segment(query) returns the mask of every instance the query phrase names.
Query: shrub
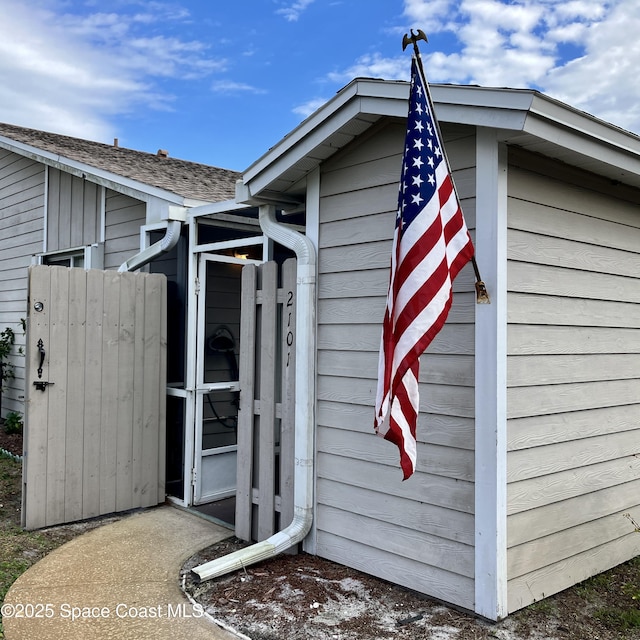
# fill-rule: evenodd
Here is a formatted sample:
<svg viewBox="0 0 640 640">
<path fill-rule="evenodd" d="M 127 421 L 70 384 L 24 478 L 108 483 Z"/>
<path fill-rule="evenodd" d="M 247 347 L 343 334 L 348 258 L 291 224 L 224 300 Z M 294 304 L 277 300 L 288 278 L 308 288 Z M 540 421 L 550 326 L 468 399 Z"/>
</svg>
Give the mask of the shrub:
<svg viewBox="0 0 640 640">
<path fill-rule="evenodd" d="M 13 411 L 8 413 L 5 419 L 4 424 L 4 428 L 7 434 L 12 434 L 21 433 L 23 429 L 23 422 L 22 415 L 17 412 Z"/>
</svg>

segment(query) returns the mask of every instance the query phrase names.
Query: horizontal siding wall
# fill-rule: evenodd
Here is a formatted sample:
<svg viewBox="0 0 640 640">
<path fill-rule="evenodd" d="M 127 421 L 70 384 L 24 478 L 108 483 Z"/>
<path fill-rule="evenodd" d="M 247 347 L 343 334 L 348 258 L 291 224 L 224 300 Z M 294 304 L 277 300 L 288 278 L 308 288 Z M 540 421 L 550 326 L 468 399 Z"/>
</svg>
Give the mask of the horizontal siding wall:
<svg viewBox="0 0 640 640">
<path fill-rule="evenodd" d="M 17 350 L 24 347 L 25 339 L 21 323 L 27 312 L 27 275 L 32 255 L 41 252 L 43 247 L 45 177 L 44 165 L 5 150 L 0 150 L 0 332 L 9 326 L 16 334 L 16 354 L 12 359 L 15 377 L 3 387 L 2 406 L 3 417 L 9 411 L 24 412 L 24 358 Z"/>
<path fill-rule="evenodd" d="M 104 269 L 116 269 L 125 261 L 140 251 L 140 227 L 146 223 L 146 207 L 145 203 L 125 195 L 120 194 L 107 189 L 105 209 L 105 236 Z"/>
<path fill-rule="evenodd" d="M 318 309 L 317 554 L 472 610 L 474 602 L 474 484 L 474 300 L 472 271 L 465 269 L 455 283 L 456 296 L 447 324 L 423 357 L 420 374 L 421 412 L 419 417 L 417 472 L 403 483 L 396 446 L 374 435 L 373 422 L 379 346 L 389 275 L 389 266 L 405 125 L 400 122 L 378 129 L 324 165 L 321 178 Z M 475 142 L 469 129 L 444 129 L 469 227 L 474 227 L 474 182 Z"/>
<path fill-rule="evenodd" d="M 640 538 L 623 514 L 629 512 L 640 515 L 640 249 L 640 193 L 546 162 L 520 152 L 510 156 L 508 232 L 508 541 L 509 608 L 510 612 L 565 588 L 640 553 Z"/>
</svg>

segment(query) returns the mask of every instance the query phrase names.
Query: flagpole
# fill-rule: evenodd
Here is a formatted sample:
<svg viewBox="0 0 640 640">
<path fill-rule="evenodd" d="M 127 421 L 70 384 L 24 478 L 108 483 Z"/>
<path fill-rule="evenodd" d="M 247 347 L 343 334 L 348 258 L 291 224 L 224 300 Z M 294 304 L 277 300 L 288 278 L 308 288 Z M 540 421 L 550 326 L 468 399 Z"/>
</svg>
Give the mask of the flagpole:
<svg viewBox="0 0 640 640">
<path fill-rule="evenodd" d="M 421 57 L 417 42 L 420 40 L 429 41 L 422 30 L 418 29 L 416 34 L 411 28 L 410 35 L 404 34 L 402 45 L 403 52 L 409 43 L 413 44 L 414 52 L 420 73 L 426 89 L 428 103 L 432 114 L 432 118 L 437 130 L 438 136 L 442 143 L 442 152 L 453 186 L 458 202 L 460 201 L 448 156 L 444 144 L 444 139 L 441 132 L 439 122 L 435 115 L 435 111 Z M 477 300 L 477 304 L 490 304 L 490 299 L 485 284 L 481 278 L 479 269 L 474 255 L 471 260 L 476 280 L 475 285 Z"/>
</svg>

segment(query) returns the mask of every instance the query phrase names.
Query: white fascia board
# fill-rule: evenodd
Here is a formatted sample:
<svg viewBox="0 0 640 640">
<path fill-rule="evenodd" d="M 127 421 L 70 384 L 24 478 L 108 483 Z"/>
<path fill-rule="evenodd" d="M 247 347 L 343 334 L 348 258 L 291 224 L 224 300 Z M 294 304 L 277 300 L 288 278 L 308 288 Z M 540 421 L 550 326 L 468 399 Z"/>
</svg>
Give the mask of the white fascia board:
<svg viewBox="0 0 640 640">
<path fill-rule="evenodd" d="M 640 175 L 640 138 L 606 123 L 576 111 L 566 109 L 560 110 L 558 106 L 546 101 L 546 109 L 534 109 L 528 114 L 524 128 L 524 132 L 563 148 L 570 150 L 577 155 L 583 156 L 636 175 Z"/>
<path fill-rule="evenodd" d="M 205 204 L 191 208 L 188 212 L 189 217 L 197 218 L 198 217 L 211 215 L 219 213 L 230 213 L 238 211 L 243 211 L 252 207 L 236 202 L 236 200 L 228 200 L 226 201 Z"/>
<path fill-rule="evenodd" d="M 99 169 L 87 164 L 80 162 L 18 142 L 0 135 L 0 147 L 79 177 L 87 179 L 97 184 L 142 201 L 148 202 L 150 198 L 160 199 L 175 205 L 185 206 L 185 198 L 171 192 L 103 170 Z"/>
<path fill-rule="evenodd" d="M 434 102 L 436 116 L 439 122 L 444 122 L 514 131 L 521 131 L 524 127 L 527 117 L 526 112 L 514 109 L 496 109 L 492 107 L 474 106 Z"/>
<path fill-rule="evenodd" d="M 611 146 L 623 151 L 636 155 L 640 155 L 640 136 L 619 127 L 596 117 L 560 102 L 548 96 L 537 94 L 529 111 L 529 116 L 525 131 L 530 129 L 529 119 L 534 122 L 539 118 L 549 121 L 560 127 L 572 130 L 576 133 Z"/>
</svg>

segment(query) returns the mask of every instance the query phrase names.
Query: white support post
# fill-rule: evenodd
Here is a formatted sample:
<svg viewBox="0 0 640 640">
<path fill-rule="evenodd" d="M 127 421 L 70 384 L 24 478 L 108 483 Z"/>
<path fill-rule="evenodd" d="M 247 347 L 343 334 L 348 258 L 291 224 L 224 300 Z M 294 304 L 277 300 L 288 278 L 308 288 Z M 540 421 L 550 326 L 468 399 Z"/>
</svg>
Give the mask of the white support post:
<svg viewBox="0 0 640 640">
<path fill-rule="evenodd" d="M 499 620 L 508 614 L 507 591 L 507 493 L 506 462 L 507 326 L 507 244 L 507 155 L 505 145 L 499 143 L 496 130 L 478 127 L 477 132 L 476 163 L 476 231 L 475 245 L 478 264 L 492 303 L 476 305 L 475 341 L 475 612 L 488 619 Z"/>
</svg>

